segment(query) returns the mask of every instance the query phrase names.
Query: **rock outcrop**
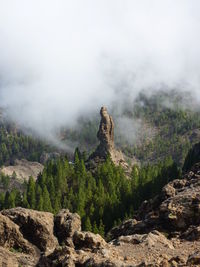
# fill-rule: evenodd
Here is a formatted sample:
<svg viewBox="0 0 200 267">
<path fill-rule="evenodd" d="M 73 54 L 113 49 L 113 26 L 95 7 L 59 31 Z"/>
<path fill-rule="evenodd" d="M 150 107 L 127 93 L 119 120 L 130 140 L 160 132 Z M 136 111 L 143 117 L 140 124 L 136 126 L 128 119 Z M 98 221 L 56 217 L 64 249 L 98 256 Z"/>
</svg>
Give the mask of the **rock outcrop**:
<svg viewBox="0 0 200 267">
<path fill-rule="evenodd" d="M 98 132 L 97 137 L 100 143 L 94 153 L 90 156 L 89 161 L 93 161 L 98 163 L 104 160 L 108 157 L 108 154 L 110 156 L 114 164 L 119 165 L 127 169 L 129 165 L 125 162 L 124 158 L 123 153 L 115 148 L 114 139 L 114 123 L 113 118 L 109 115 L 106 107 L 102 107 L 100 111 L 101 119 Z"/>
<path fill-rule="evenodd" d="M 15 223 L 15 225 L 18 225 L 20 231 L 24 237 L 25 238 L 30 242 L 36 246 L 37 246 L 40 251 L 46 254 L 48 254 L 52 252 L 58 244 L 57 238 L 54 235 L 54 218 L 53 214 L 46 212 L 41 212 L 22 208 L 18 207 L 20 208 L 15 208 L 7 210 L 4 210 L 0 213 L 5 216 Z"/>
<path fill-rule="evenodd" d="M 77 231 L 81 231 L 81 221 L 80 216 L 76 213 L 70 213 L 69 210 L 62 209 L 55 217 L 55 220 L 54 231 L 57 237 L 60 244 L 73 245 L 72 239 L 75 232 Z"/>
<path fill-rule="evenodd" d="M 178 179 L 174 180 L 166 185 L 163 189 L 160 195 L 151 200 L 143 202 L 138 212 L 137 216 L 133 219 L 128 220 L 123 223 L 120 227 L 113 228 L 111 232 L 110 231 L 111 238 L 118 236 L 149 232 L 153 230 L 158 230 L 166 233 L 171 236 L 184 236 L 183 233 L 185 232 L 192 234 L 195 230 L 197 234 L 199 227 L 197 230 L 196 227 L 200 226 L 200 162 L 199 164 L 194 165 L 190 172 L 187 173 L 182 179 Z"/>
</svg>

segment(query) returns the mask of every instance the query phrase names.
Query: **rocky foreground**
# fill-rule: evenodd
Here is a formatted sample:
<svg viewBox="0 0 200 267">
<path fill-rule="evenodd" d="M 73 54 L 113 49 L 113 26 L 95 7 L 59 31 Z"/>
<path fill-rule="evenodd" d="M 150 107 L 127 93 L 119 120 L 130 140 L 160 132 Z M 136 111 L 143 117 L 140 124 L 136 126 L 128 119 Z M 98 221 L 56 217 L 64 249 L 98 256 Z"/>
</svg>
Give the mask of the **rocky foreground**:
<svg viewBox="0 0 200 267">
<path fill-rule="evenodd" d="M 182 180 L 175 180 L 164 187 L 161 194 L 152 200 L 144 202 L 135 218 L 125 221 L 118 227 L 112 229 L 109 234 L 109 242 L 107 242 L 99 235 L 88 232 L 81 231 L 81 223 L 79 215 L 71 213 L 67 210 L 62 210 L 55 216 L 47 212 L 42 212 L 21 208 L 15 208 L 1 211 L 0 216 L 0 266 L 11 266 L 9 267 L 30 266 L 48 267 L 53 266 L 164 266 L 200 266 L 200 163 L 194 166 L 191 171 L 184 176 Z"/>
</svg>

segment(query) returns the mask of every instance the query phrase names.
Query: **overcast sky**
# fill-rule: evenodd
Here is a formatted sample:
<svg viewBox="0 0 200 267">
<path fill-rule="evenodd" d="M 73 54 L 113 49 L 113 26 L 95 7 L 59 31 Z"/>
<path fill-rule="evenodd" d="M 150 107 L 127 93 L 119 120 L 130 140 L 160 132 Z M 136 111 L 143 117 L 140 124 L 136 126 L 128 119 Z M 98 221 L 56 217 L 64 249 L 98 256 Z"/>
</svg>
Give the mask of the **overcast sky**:
<svg viewBox="0 0 200 267">
<path fill-rule="evenodd" d="M 54 129 L 64 125 L 71 126 L 79 115 L 99 110 L 101 104 L 110 107 L 113 100 L 119 101 L 128 96 L 134 98 L 139 91 L 146 88 L 153 90 L 163 87 L 186 89 L 199 96 L 200 72 L 200 0 L 194 0 L 98 0 L 16 0 L 0 0 L 0 104 L 14 120 L 23 125 L 31 128 L 41 135 L 46 135 L 47 132 L 52 133 Z"/>
</svg>

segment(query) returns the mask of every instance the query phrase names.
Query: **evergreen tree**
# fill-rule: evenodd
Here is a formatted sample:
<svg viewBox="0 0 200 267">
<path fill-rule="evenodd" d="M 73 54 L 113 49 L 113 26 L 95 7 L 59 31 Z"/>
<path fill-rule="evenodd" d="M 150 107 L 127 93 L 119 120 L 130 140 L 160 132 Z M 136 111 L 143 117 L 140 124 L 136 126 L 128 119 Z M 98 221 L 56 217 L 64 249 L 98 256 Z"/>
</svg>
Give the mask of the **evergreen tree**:
<svg viewBox="0 0 200 267">
<path fill-rule="evenodd" d="M 44 186 L 43 193 L 43 210 L 46 211 L 52 212 L 52 207 L 49 195 L 49 193 L 46 186 Z"/>
<path fill-rule="evenodd" d="M 29 179 L 28 185 L 27 188 L 27 198 L 30 208 L 35 209 L 36 203 L 35 188 L 35 182 L 32 176 Z"/>
<path fill-rule="evenodd" d="M 87 215 L 84 225 L 84 230 L 87 231 L 92 231 L 92 226 L 90 220 L 90 219 Z"/>
<path fill-rule="evenodd" d="M 40 211 L 44 210 L 43 209 L 43 197 L 42 190 L 39 184 L 37 184 L 36 189 L 36 209 Z"/>
</svg>

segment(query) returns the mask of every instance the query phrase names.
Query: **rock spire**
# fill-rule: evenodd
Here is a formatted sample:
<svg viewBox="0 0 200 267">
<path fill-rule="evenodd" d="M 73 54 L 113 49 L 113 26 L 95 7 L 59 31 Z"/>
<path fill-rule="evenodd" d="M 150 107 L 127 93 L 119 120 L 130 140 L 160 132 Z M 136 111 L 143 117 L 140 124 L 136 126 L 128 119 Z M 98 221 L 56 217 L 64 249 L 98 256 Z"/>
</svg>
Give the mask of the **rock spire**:
<svg viewBox="0 0 200 267">
<path fill-rule="evenodd" d="M 114 122 L 112 116 L 108 114 L 107 108 L 103 106 L 100 110 L 101 119 L 98 132 L 97 134 L 97 138 L 98 138 L 100 143 L 94 153 L 90 156 L 89 160 L 93 160 L 97 162 L 106 159 L 109 154 L 113 162 L 117 165 L 121 164 L 122 165 L 127 165 L 124 159 L 122 152 L 115 149 L 114 138 Z"/>
<path fill-rule="evenodd" d="M 108 114 L 107 109 L 106 107 L 102 107 L 100 111 L 101 119 L 98 132 L 97 135 L 98 140 L 99 138 L 100 143 L 98 149 L 102 157 L 107 156 L 107 154 L 110 150 L 114 149 L 114 122 L 111 116 Z"/>
</svg>

